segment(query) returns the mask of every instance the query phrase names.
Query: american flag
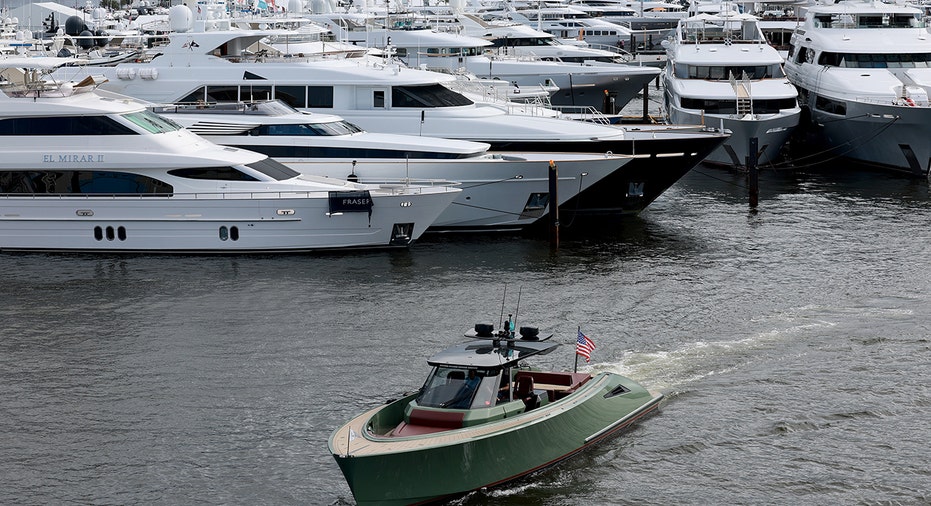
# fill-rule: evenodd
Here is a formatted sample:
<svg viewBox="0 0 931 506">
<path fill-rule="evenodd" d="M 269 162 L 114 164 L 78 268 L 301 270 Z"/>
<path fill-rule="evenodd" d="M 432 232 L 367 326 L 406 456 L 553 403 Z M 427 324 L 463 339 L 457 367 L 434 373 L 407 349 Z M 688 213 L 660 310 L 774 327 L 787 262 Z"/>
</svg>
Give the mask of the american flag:
<svg viewBox="0 0 931 506">
<path fill-rule="evenodd" d="M 591 352 L 596 348 L 595 344 L 592 340 L 582 333 L 579 328 L 578 334 L 576 351 L 577 355 L 583 356 L 585 358 L 586 362 L 590 362 Z"/>
</svg>

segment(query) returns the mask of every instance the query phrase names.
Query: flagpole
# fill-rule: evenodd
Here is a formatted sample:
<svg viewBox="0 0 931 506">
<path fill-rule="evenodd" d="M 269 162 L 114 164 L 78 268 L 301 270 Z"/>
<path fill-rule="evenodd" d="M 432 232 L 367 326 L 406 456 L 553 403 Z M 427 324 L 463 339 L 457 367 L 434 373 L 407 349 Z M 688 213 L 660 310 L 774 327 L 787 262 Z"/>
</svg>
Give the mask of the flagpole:
<svg viewBox="0 0 931 506">
<path fill-rule="evenodd" d="M 580 332 L 580 326 L 578 326 L 577 340 L 576 345 L 575 361 L 574 368 L 574 373 L 577 373 L 578 359 L 578 336 Z"/>
</svg>

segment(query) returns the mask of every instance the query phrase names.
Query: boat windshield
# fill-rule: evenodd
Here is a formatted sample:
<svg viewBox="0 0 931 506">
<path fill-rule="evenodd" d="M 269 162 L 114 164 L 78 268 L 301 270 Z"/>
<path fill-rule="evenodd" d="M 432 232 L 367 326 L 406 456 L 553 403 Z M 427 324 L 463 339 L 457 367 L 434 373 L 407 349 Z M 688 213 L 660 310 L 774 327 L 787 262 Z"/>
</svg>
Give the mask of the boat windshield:
<svg viewBox="0 0 931 506">
<path fill-rule="evenodd" d="M 183 127 L 168 119 L 158 115 L 148 110 L 143 111 L 124 114 L 121 116 L 126 119 L 151 133 L 156 133 L 154 134 L 177 131 Z"/>
<path fill-rule="evenodd" d="M 351 123 L 344 121 L 334 121 L 336 122 L 318 123 L 294 124 L 277 124 L 263 125 L 252 130 L 255 135 L 266 136 L 340 136 L 363 132 L 361 128 Z"/>
<path fill-rule="evenodd" d="M 496 401 L 499 382 L 500 371 L 445 367 L 441 366 L 435 368 L 430 376 L 416 401 L 419 406 L 429 407 L 459 409 L 473 409 L 493 406 Z"/>
</svg>

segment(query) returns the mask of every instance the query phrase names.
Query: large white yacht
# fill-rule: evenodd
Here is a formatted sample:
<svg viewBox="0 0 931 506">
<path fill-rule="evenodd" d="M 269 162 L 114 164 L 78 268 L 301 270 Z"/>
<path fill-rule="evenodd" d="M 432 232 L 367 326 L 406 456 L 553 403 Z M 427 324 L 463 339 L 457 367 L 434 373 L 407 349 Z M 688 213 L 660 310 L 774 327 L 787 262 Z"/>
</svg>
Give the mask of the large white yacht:
<svg viewBox="0 0 931 506">
<path fill-rule="evenodd" d="M 305 176 L 261 154 L 211 143 L 148 111 L 141 102 L 110 93 L 96 91 L 93 78 L 78 83 L 49 81 L 42 73 L 70 61 L 65 58 L 0 58 L 0 142 L 4 155 L 0 161 L 0 250 L 142 252 L 285 252 L 343 248 L 403 246 L 418 238 L 461 191 L 449 186 L 420 187 L 392 186 L 388 188 Z"/>
<path fill-rule="evenodd" d="M 466 71 L 481 78 L 496 79 L 513 83 L 522 88 L 553 86 L 559 88 L 551 97 L 552 104 L 582 107 L 593 107 L 609 114 L 616 113 L 660 74 L 658 69 L 604 61 L 594 61 L 595 55 L 615 54 L 587 49 L 573 49 L 573 52 L 588 53 L 592 59 L 570 62 L 555 56 L 547 57 L 542 54 L 519 54 L 506 48 L 494 48 L 492 42 L 481 37 L 432 29 L 393 29 L 384 26 L 385 19 L 380 25 L 373 25 L 376 19 L 365 15 L 332 13 L 308 16 L 331 28 L 339 40 L 349 41 L 366 47 L 383 49 L 389 46 L 396 51 L 395 56 L 409 67 L 451 72 Z M 424 17 L 425 22 L 435 18 Z"/>
<path fill-rule="evenodd" d="M 56 72 L 64 80 L 79 80 L 87 76 L 102 75 L 108 79 L 101 87 L 158 104 L 238 102 L 278 99 L 300 110 L 338 115 L 370 132 L 422 135 L 489 143 L 493 152 L 606 153 L 633 155 L 634 159 L 606 178 L 606 190 L 584 191 L 580 202 L 568 204 L 579 213 L 627 214 L 640 212 L 724 140 L 724 136 L 690 129 L 640 126 L 622 128 L 542 116 L 511 113 L 511 106 L 473 101 L 443 85 L 458 81 L 452 75 L 407 68 L 389 61 L 382 63 L 360 58 L 324 60 L 294 55 L 277 56 L 260 45 L 269 32 L 240 30 L 204 29 L 202 21 L 200 30 L 177 31 L 169 35 L 167 44 L 153 49 L 153 57 L 139 62 L 122 63 L 113 67 L 69 68 Z"/>
<path fill-rule="evenodd" d="M 796 90 L 787 79 L 782 68 L 782 59 L 774 48 L 768 45 L 753 16 L 724 11 L 719 14 L 701 14 L 680 21 L 674 39 L 665 41 L 668 62 L 664 74 L 664 102 L 670 121 L 674 123 L 700 123 L 719 128 L 730 135 L 729 139 L 705 159 L 706 163 L 743 167 L 747 161 L 750 139 L 757 138 L 757 159 L 760 164 L 773 163 L 799 121 L 800 113 Z"/>
<path fill-rule="evenodd" d="M 453 203 L 431 225 L 431 231 L 452 230 L 458 231 L 515 229 L 529 226 L 548 212 L 551 197 L 563 203 L 588 190 L 628 162 L 632 157 L 602 154 L 562 153 L 491 154 L 487 152 L 488 144 L 429 137 L 367 132 L 337 116 L 317 113 L 301 113 L 278 101 L 251 103 L 155 107 L 155 112 L 216 143 L 263 153 L 302 173 L 371 184 L 442 184 L 448 181 L 457 182 L 462 190 Z M 555 164 L 558 186 L 556 198 L 549 193 L 550 163 Z"/>
<path fill-rule="evenodd" d="M 804 21 L 792 36 L 785 68 L 790 80 L 798 87 L 801 101 L 809 112 L 810 122 L 804 122 L 811 151 L 833 158 L 844 157 L 872 166 L 923 176 L 928 175 L 931 164 L 931 106 L 931 38 L 919 9 L 896 4 L 842 1 L 835 4 L 809 6 Z"/>
</svg>

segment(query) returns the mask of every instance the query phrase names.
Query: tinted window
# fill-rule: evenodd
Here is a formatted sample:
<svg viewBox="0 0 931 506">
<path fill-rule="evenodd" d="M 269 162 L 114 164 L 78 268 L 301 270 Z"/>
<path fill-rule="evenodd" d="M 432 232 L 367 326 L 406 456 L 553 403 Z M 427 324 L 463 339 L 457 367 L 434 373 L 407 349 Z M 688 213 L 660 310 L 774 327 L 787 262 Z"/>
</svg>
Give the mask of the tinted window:
<svg viewBox="0 0 931 506">
<path fill-rule="evenodd" d="M 0 172 L 0 193 L 7 194 L 105 194 L 109 195 L 170 194 L 173 190 L 172 186 L 161 181 L 142 175 L 112 171 L 6 171 Z"/>
<path fill-rule="evenodd" d="M 396 86 L 392 88 L 392 107 L 442 107 L 470 105 L 474 103 L 464 96 L 445 87 L 439 84 L 434 84 L 426 86 Z"/>
<path fill-rule="evenodd" d="M 303 86 L 275 86 L 275 98 L 295 108 L 302 108 L 306 107 L 306 88 Z"/>
<path fill-rule="evenodd" d="M 201 168 L 186 168 L 170 170 L 169 174 L 179 177 L 192 179 L 207 180 L 242 181 L 258 181 L 255 177 L 244 173 L 232 167 L 205 167 Z"/>
<path fill-rule="evenodd" d="M 333 108 L 333 86 L 307 86 L 307 107 L 316 108 Z"/>
<path fill-rule="evenodd" d="M 267 158 L 263 160 L 249 164 L 247 166 L 268 176 L 280 181 L 290 179 L 299 176 L 300 173 L 270 158 Z"/>
<path fill-rule="evenodd" d="M 106 116 L 84 116 L 78 117 L 66 116 L 64 117 L 39 117 L 15 118 L 0 120 L 0 135 L 34 135 L 38 136 L 45 135 L 51 136 L 68 135 L 138 135 L 129 128 Z"/>
</svg>

